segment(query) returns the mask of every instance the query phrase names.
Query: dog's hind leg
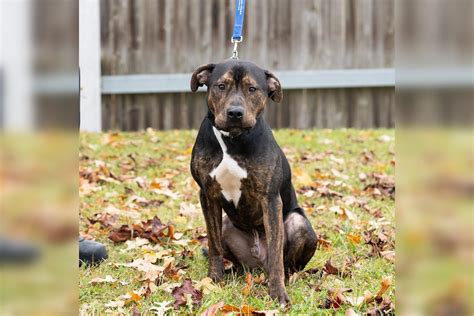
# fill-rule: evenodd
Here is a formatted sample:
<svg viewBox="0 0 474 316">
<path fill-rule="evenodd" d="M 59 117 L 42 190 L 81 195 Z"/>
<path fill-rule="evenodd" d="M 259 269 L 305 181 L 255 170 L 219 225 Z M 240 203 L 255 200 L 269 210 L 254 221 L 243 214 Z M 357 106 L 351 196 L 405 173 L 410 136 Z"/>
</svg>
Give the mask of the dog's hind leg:
<svg viewBox="0 0 474 316">
<path fill-rule="evenodd" d="M 243 266 L 251 268 L 263 267 L 264 262 L 266 261 L 267 251 L 266 242 L 265 238 L 259 235 L 257 231 L 249 232 L 242 231 L 233 225 L 229 218 L 226 215 L 223 219 L 223 229 L 222 236 L 224 252 L 224 257 L 232 262 L 237 269 L 241 268 Z"/>
<path fill-rule="evenodd" d="M 310 260 L 314 254 L 317 244 L 317 237 L 308 219 L 298 209 L 288 214 L 284 221 L 285 233 L 284 258 L 285 276 L 288 277 L 294 272 L 302 270 Z"/>
</svg>

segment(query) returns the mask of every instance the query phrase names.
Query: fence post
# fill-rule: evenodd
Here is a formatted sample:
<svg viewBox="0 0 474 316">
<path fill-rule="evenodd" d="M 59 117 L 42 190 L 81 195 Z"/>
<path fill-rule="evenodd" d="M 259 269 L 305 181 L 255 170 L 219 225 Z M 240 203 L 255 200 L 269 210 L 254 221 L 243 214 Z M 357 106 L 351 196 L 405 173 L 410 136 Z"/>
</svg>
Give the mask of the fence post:
<svg viewBox="0 0 474 316">
<path fill-rule="evenodd" d="M 100 7 L 99 0 L 81 0 L 79 3 L 79 56 L 80 78 L 80 131 L 101 131 L 102 127 L 101 94 L 101 71 L 100 22 Z"/>
<path fill-rule="evenodd" d="M 32 2 L 29 0 L 22 1 L 2 1 L 0 4 L 0 36 L 5 49 L 1 47 L 3 54 L 0 58 L 0 68 L 4 67 L 0 84 L 3 84 L 4 102 L 0 111 L 3 111 L 2 116 L 2 121 L 0 126 L 7 131 L 22 132 L 31 132 L 35 126 L 35 110 L 33 102 L 32 75 L 32 46 L 31 48 L 32 36 L 31 22 Z"/>
</svg>

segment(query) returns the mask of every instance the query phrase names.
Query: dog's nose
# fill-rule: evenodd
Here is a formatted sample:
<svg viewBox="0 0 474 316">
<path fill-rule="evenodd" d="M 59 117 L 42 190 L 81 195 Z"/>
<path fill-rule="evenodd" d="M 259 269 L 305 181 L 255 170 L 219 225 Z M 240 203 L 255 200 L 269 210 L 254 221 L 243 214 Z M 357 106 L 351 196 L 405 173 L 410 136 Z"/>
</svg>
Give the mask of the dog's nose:
<svg viewBox="0 0 474 316">
<path fill-rule="evenodd" d="M 240 107 L 232 106 L 227 111 L 227 115 L 229 119 L 234 120 L 241 120 L 244 114 L 244 110 Z"/>
</svg>

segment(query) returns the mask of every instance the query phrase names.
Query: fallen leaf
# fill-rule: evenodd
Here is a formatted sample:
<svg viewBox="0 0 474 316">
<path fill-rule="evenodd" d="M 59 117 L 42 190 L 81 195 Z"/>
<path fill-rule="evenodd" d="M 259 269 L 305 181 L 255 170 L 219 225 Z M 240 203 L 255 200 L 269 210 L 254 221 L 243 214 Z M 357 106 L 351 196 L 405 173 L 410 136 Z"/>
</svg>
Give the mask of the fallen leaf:
<svg viewBox="0 0 474 316">
<path fill-rule="evenodd" d="M 212 279 L 208 277 L 205 278 L 201 280 L 196 283 L 196 287 L 197 289 L 202 291 L 204 295 L 210 294 L 210 293 L 215 291 L 219 289 L 218 286 L 214 285 Z"/>
<path fill-rule="evenodd" d="M 218 315 L 218 313 L 223 306 L 224 306 L 224 302 L 220 301 L 222 302 L 217 303 L 212 305 L 201 314 L 201 316 L 214 316 Z"/>
<path fill-rule="evenodd" d="M 132 250 L 138 248 L 147 244 L 149 244 L 149 242 L 147 239 L 141 238 L 137 238 L 134 240 L 127 240 L 126 243 L 127 247 L 126 250 Z"/>
<path fill-rule="evenodd" d="M 165 268 L 165 267 L 155 265 L 144 259 L 137 259 L 132 262 L 127 264 L 118 264 L 122 266 L 123 266 L 136 268 L 137 270 L 145 273 L 144 278 L 144 280 L 147 280 L 153 282 L 162 274 Z"/>
<path fill-rule="evenodd" d="M 144 256 L 144 260 L 151 263 L 156 263 L 157 259 L 158 261 L 158 257 L 157 253 L 145 253 Z"/>
<path fill-rule="evenodd" d="M 159 218 L 156 216 L 151 219 L 146 221 L 143 221 L 139 224 L 127 225 L 123 225 L 117 229 L 113 229 L 109 235 L 109 239 L 117 243 L 126 241 L 132 238 L 137 237 L 143 238 L 155 243 L 162 241 L 163 237 L 167 237 L 171 239 L 173 236 L 174 226 L 170 224 L 169 225 L 163 224 Z"/>
<path fill-rule="evenodd" d="M 201 213 L 198 209 L 195 204 L 188 203 L 184 202 L 183 202 L 181 203 L 180 204 L 180 208 L 179 213 L 182 217 L 183 216 L 191 218 L 196 218 Z"/>
<path fill-rule="evenodd" d="M 391 250 L 386 250 L 388 251 L 382 251 L 381 250 L 380 255 L 386 259 L 390 262 L 393 263 L 395 263 L 395 251 Z"/>
<path fill-rule="evenodd" d="M 93 285 L 100 283 L 113 283 L 117 281 L 117 280 L 112 277 L 113 276 L 108 275 L 104 278 L 97 277 L 92 279 L 92 280 L 88 282 Z"/>
<path fill-rule="evenodd" d="M 149 186 L 152 189 L 161 189 L 161 187 L 162 187 L 160 183 L 156 181 L 152 181 Z"/>
<path fill-rule="evenodd" d="M 347 316 L 357 316 L 360 314 L 357 314 L 352 308 L 348 308 L 350 309 L 347 309 L 344 315 Z"/>
<path fill-rule="evenodd" d="M 171 250 L 169 249 L 166 249 L 156 252 L 156 255 L 158 259 L 161 259 L 172 254 Z"/>
<path fill-rule="evenodd" d="M 259 276 L 255 277 L 254 276 L 253 282 L 256 284 L 264 284 L 266 282 L 266 278 L 264 273 L 261 273 Z"/>
<path fill-rule="evenodd" d="M 345 207 L 337 205 L 333 206 L 329 209 L 329 210 L 339 215 L 340 215 L 341 218 L 346 219 L 353 221 L 356 220 L 356 216 L 350 210 Z"/>
<path fill-rule="evenodd" d="M 371 246 L 371 256 L 382 256 L 382 251 L 393 250 L 394 248 L 394 243 L 393 239 L 386 235 L 391 232 L 383 230 L 379 231 L 374 229 L 364 232 L 365 243 Z"/>
<path fill-rule="evenodd" d="M 348 176 L 344 174 L 343 174 L 337 170 L 335 169 L 331 169 L 331 173 L 332 173 L 334 177 L 339 178 L 344 180 L 348 180 L 349 178 L 349 176 Z"/>
<path fill-rule="evenodd" d="M 137 293 L 133 291 L 133 292 L 126 293 L 128 294 L 128 298 L 125 301 L 125 305 L 127 305 L 131 303 L 139 303 L 141 300 L 142 299 L 141 296 Z"/>
<path fill-rule="evenodd" d="M 253 315 L 255 311 L 256 310 L 252 307 L 248 305 L 245 304 L 240 307 L 240 313 L 246 315 Z"/>
<path fill-rule="evenodd" d="M 182 276 L 183 271 L 178 268 L 175 267 L 172 263 L 172 261 L 169 262 L 164 264 L 165 268 L 163 272 L 164 275 L 168 278 L 174 281 L 177 281 L 181 279 L 181 274 Z M 172 259 L 173 259 L 174 262 L 174 258 L 169 258 Z"/>
<path fill-rule="evenodd" d="M 326 239 L 321 236 L 318 236 L 317 242 L 319 246 L 320 245 L 324 248 L 329 250 L 330 249 L 332 248 L 332 244 L 331 241 L 330 241 Z"/>
<path fill-rule="evenodd" d="M 343 305 L 344 305 L 348 303 L 346 298 L 343 294 L 343 291 L 337 290 L 328 290 L 327 298 L 324 300 L 323 304 L 319 304 L 319 308 L 326 309 L 337 309 Z"/>
<path fill-rule="evenodd" d="M 175 282 L 171 283 L 165 282 L 166 283 L 162 283 L 159 287 L 158 285 L 158 289 L 162 290 L 168 293 L 170 293 L 172 292 L 174 288 L 178 287 L 182 284 L 181 283 L 177 283 Z"/>
<path fill-rule="evenodd" d="M 374 181 L 368 184 L 364 189 L 364 191 L 370 194 L 378 196 L 386 196 L 392 198 L 390 199 L 395 199 L 395 180 L 393 176 L 389 176 L 384 174 L 373 174 Z"/>
<path fill-rule="evenodd" d="M 182 196 L 178 193 L 176 193 L 167 188 L 163 189 L 153 189 L 152 191 L 157 194 L 164 195 L 171 198 L 171 199 L 175 200 L 181 197 Z"/>
<path fill-rule="evenodd" d="M 321 197 L 343 197 L 343 194 L 340 193 L 336 191 L 329 189 L 327 186 L 317 187 L 317 192 L 319 193 Z"/>
<path fill-rule="evenodd" d="M 325 264 L 324 268 L 324 272 L 328 273 L 326 274 L 338 275 L 339 273 L 339 269 L 338 269 L 332 265 L 332 264 L 329 259 Z"/>
<path fill-rule="evenodd" d="M 259 316 L 271 316 L 278 315 L 280 313 L 279 310 L 254 310 L 252 313 L 252 315 Z"/>
<path fill-rule="evenodd" d="M 333 155 L 331 155 L 330 154 L 329 159 L 332 161 L 338 164 L 343 165 L 345 162 L 343 158 L 338 158 Z"/>
<path fill-rule="evenodd" d="M 386 277 L 381 281 L 381 287 L 377 293 L 375 297 L 375 299 L 381 299 L 383 294 L 386 292 L 391 285 L 392 283 L 392 277 L 390 276 Z"/>
<path fill-rule="evenodd" d="M 200 305 L 203 297 L 203 293 L 193 287 L 191 279 L 186 279 L 181 286 L 174 288 L 171 293 L 175 300 L 174 304 L 174 308 L 177 309 L 181 306 L 186 306 L 188 302 L 187 296 L 189 296 L 193 305 Z"/>
<path fill-rule="evenodd" d="M 329 144 L 333 144 L 335 142 L 332 140 L 328 139 L 324 138 L 326 139 L 322 139 L 318 141 L 320 144 L 329 145 Z"/>
<path fill-rule="evenodd" d="M 368 152 L 370 151 L 365 150 L 362 154 L 361 161 L 364 165 L 366 165 L 374 160 L 374 155 L 373 151 Z"/>
<path fill-rule="evenodd" d="M 384 142 L 388 142 L 392 141 L 392 137 L 388 135 L 381 135 L 378 139 L 379 141 Z"/>
<path fill-rule="evenodd" d="M 238 312 L 242 311 L 240 309 L 240 308 L 235 306 L 226 304 L 222 308 L 221 306 L 221 311 L 225 313 Z"/>
<path fill-rule="evenodd" d="M 296 167 L 296 168 L 293 169 L 293 172 L 292 172 L 296 183 L 300 184 L 298 185 L 306 186 L 311 185 L 313 182 L 310 176 L 306 171 L 301 168 Z"/>
<path fill-rule="evenodd" d="M 132 310 L 132 316 L 141 316 L 141 314 L 137 308 L 136 307 L 135 305 L 134 308 Z"/>
<path fill-rule="evenodd" d="M 104 306 L 107 307 L 113 308 L 120 307 L 124 307 L 125 305 L 125 301 L 121 300 L 114 300 L 116 301 L 111 301 L 105 304 Z"/>
<path fill-rule="evenodd" d="M 253 281 L 252 274 L 248 273 L 246 274 L 245 283 L 246 283 L 242 291 L 242 293 L 244 296 L 248 296 L 250 293 L 251 289 L 253 285 Z"/>
<path fill-rule="evenodd" d="M 343 277 L 343 278 L 346 277 L 350 276 L 350 273 L 345 271 L 342 271 L 333 265 L 329 259 L 325 264 L 324 268 L 323 269 L 324 272 L 330 275 L 337 275 Z"/>
<path fill-rule="evenodd" d="M 164 316 L 168 314 L 168 310 L 169 310 L 172 308 L 168 306 L 171 304 L 171 301 L 166 301 L 158 303 L 158 306 L 154 306 L 150 308 L 150 310 L 155 312 L 156 316 Z"/>
<path fill-rule="evenodd" d="M 359 244 L 361 241 L 362 237 L 359 235 L 354 234 L 350 233 L 349 232 L 346 236 L 348 240 L 349 240 L 354 244 Z"/>
<path fill-rule="evenodd" d="M 370 309 L 363 314 L 366 315 L 373 316 L 384 315 L 395 315 L 395 307 L 391 300 L 387 298 L 385 298 L 379 305 L 375 307 Z"/>
</svg>

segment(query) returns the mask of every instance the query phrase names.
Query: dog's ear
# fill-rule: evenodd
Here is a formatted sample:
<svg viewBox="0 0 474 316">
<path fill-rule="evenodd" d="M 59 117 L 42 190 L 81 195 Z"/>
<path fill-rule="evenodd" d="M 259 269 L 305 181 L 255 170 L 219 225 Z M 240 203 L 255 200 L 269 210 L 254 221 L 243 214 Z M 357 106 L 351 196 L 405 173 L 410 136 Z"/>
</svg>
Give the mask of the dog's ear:
<svg viewBox="0 0 474 316">
<path fill-rule="evenodd" d="M 198 88 L 204 85 L 205 84 L 207 85 L 211 74 L 215 67 L 215 64 L 208 64 L 201 66 L 194 71 L 192 75 L 190 84 L 192 92 L 196 92 Z"/>
<path fill-rule="evenodd" d="M 269 97 L 274 101 L 278 103 L 280 103 L 283 97 L 283 93 L 282 91 L 280 82 L 276 76 L 269 71 L 267 70 L 266 69 L 265 73 L 267 81 L 268 91 L 268 97 Z"/>
</svg>

